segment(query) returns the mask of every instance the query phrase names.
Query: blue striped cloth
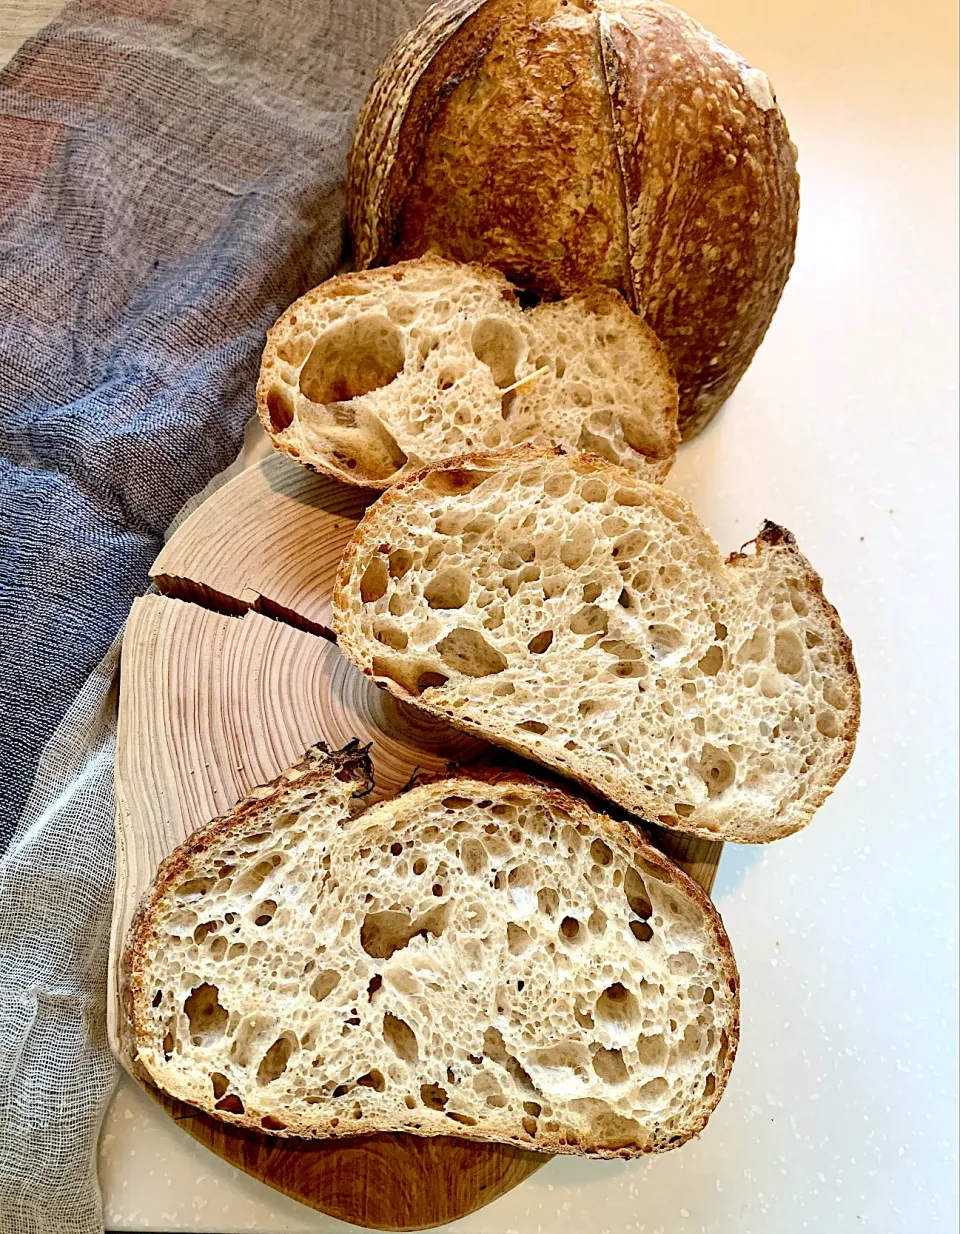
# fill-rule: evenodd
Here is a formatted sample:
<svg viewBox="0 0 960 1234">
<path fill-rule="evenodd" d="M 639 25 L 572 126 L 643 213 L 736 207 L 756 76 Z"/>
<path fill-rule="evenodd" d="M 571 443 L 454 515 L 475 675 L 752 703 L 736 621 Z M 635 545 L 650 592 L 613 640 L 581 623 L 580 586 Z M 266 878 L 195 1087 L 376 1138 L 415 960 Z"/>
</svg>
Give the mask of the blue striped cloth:
<svg viewBox="0 0 960 1234">
<path fill-rule="evenodd" d="M 113 638 L 135 596 L 142 593 L 164 530 L 179 506 L 235 457 L 248 416 L 264 332 L 292 297 L 332 273 L 340 254 L 343 223 L 342 183 L 356 109 L 379 58 L 423 6 L 412 2 L 229 0 L 174 6 L 166 0 L 85 0 L 24 46 L 4 73 L 0 87 L 0 666 L 0 852 L 17 822 L 42 745 Z"/>
</svg>

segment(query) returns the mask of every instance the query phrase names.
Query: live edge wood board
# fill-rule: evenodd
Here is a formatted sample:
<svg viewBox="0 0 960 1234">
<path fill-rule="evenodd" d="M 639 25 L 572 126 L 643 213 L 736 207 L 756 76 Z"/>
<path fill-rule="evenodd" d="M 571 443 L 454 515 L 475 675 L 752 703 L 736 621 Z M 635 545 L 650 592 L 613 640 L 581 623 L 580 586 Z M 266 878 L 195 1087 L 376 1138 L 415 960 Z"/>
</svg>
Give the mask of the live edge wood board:
<svg viewBox="0 0 960 1234">
<path fill-rule="evenodd" d="M 319 738 L 336 748 L 355 737 L 372 744 L 376 798 L 395 794 L 415 772 L 498 757 L 490 748 L 380 691 L 340 655 L 330 633 L 332 586 L 340 554 L 367 504 L 365 494 L 314 475 L 281 456 L 270 457 L 236 477 L 200 506 L 164 547 L 151 572 L 158 591 L 134 602 L 124 637 L 115 771 L 117 874 L 111 946 L 108 1027 L 112 1047 L 129 1071 L 120 1038 L 117 975 L 120 953 L 134 910 L 162 858 L 198 827 L 227 810 L 253 787 L 274 777 Z M 507 1192 L 551 1158 L 511 1147 L 386 1134 L 327 1144 L 287 1140 L 235 1129 L 147 1089 L 186 1131 L 227 1161 L 311 1207 L 355 1224 L 388 1230 L 421 1229 L 457 1219 Z M 651 828 L 654 841 L 710 892 L 722 845 Z"/>
</svg>

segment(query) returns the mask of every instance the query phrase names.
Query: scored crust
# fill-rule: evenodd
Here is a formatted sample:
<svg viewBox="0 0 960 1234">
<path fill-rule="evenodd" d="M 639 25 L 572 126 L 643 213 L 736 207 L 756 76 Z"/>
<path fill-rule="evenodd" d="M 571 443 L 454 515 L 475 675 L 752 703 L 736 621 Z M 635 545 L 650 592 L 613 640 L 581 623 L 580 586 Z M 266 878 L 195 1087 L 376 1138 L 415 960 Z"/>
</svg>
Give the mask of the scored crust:
<svg viewBox="0 0 960 1234">
<path fill-rule="evenodd" d="M 850 763 L 859 722 L 859 685 L 850 642 L 814 571 L 789 532 L 767 522 L 754 542 L 755 554 L 735 553 L 726 559 L 683 500 L 596 457 L 522 448 L 510 453 L 469 455 L 401 482 L 369 509 L 344 552 L 334 592 L 334 625 L 341 650 L 379 685 L 457 726 L 543 764 L 636 814 L 676 830 L 741 842 L 767 842 L 805 826 Z M 403 576 L 389 562 L 393 553 L 402 555 Z M 567 487 L 569 502 L 546 491 Z"/>
<path fill-rule="evenodd" d="M 378 265 L 432 251 L 462 260 L 484 259 L 523 286 L 548 296 L 566 295 L 590 281 L 608 282 L 645 316 L 664 343 L 681 388 L 680 425 L 685 438 L 701 430 L 736 386 L 768 328 L 792 266 L 799 205 L 796 153 L 769 81 L 686 14 L 658 0 L 523 0 L 453 1 L 434 5 L 383 64 L 360 118 L 350 162 L 348 201 L 359 266 Z"/>
<path fill-rule="evenodd" d="M 645 840 L 636 828 L 593 811 L 575 796 L 518 772 L 496 770 L 434 778 L 354 819 L 337 822 L 335 807 L 311 822 L 310 811 L 335 777 L 340 781 L 339 798 L 347 815 L 351 798 L 367 788 L 368 762 L 353 748 L 331 755 L 321 747 L 292 772 L 194 836 L 165 862 L 131 929 L 122 971 L 130 1050 L 141 1078 L 225 1121 L 282 1136 L 332 1138 L 391 1130 L 512 1143 L 538 1151 L 624 1157 L 673 1148 L 701 1131 L 722 1094 L 735 1057 L 739 1036 L 738 975 L 723 924 L 702 888 Z M 269 892 L 278 921 L 285 907 L 276 855 L 284 850 L 301 886 L 309 884 L 311 861 L 318 866 L 333 853 L 333 870 L 361 869 L 370 849 L 381 843 L 387 866 L 402 859 L 393 855 L 406 846 L 430 859 L 432 843 L 445 854 L 438 871 L 423 877 L 448 883 L 430 902 L 450 917 L 446 925 L 430 925 L 401 941 L 395 951 L 365 942 L 357 954 L 362 973 L 343 972 L 344 983 L 365 984 L 371 962 L 381 973 L 359 1014 L 371 1022 L 356 1028 L 366 1042 L 375 1024 L 401 1012 L 424 1034 L 415 997 L 404 1002 L 393 956 L 410 954 L 410 970 L 459 974 L 454 998 L 457 1042 L 467 1031 L 460 1022 L 471 997 L 471 935 L 458 924 L 464 898 L 476 895 L 491 873 L 486 863 L 478 877 L 479 835 L 489 847 L 488 859 L 499 872 L 481 899 L 492 914 L 485 943 L 498 967 L 489 981 L 511 982 L 519 973 L 549 1001 L 553 990 L 582 992 L 598 1018 L 563 1004 L 555 1019 L 570 1022 L 563 1033 L 555 1022 L 537 1031 L 532 1019 L 547 1013 L 538 1006 L 487 1008 L 497 1031 L 484 1037 L 483 1057 L 466 1058 L 465 1050 L 418 1057 L 413 1086 L 422 1080 L 421 1101 L 390 1108 L 384 1089 L 396 1084 L 398 1069 L 383 1062 L 345 1092 L 325 1093 L 340 1074 L 327 1075 L 341 1037 L 339 1011 L 326 1013 L 334 1022 L 321 1046 L 320 1070 L 309 1073 L 318 1104 L 309 1104 L 274 1087 L 285 1067 L 264 1083 L 261 1073 L 271 1054 L 261 1048 L 237 1065 L 237 1045 L 244 1051 L 244 1022 L 225 1025 L 233 1047 L 221 1036 L 213 1054 L 187 1041 L 159 1042 L 174 1020 L 179 1034 L 209 1034 L 211 1023 L 187 1022 L 177 1009 L 219 980 L 216 998 L 231 1006 L 241 984 L 264 979 L 255 964 L 248 978 L 238 978 L 241 961 L 217 969 L 206 954 L 223 923 L 202 926 L 200 949 L 184 942 L 185 918 L 222 911 L 225 896 L 213 884 L 226 856 L 228 875 L 239 884 L 253 865 L 275 864 L 258 891 L 229 905 L 243 920 L 262 910 L 255 900 Z M 389 873 L 354 889 L 357 902 L 377 919 L 396 915 L 377 911 L 381 900 L 413 905 L 415 877 L 400 873 L 391 885 Z M 260 945 L 264 973 L 294 952 L 300 966 L 310 946 L 290 925 L 289 916 L 276 938 Z M 499 916 L 519 912 L 535 940 L 518 949 L 511 944 L 497 959 Z M 304 1000 L 302 987 L 286 1007 L 277 1007 L 279 994 L 244 1005 L 278 1013 L 265 1041 L 283 1029 L 283 1013 L 293 1022 Z M 568 877 L 536 856 L 535 839 L 549 833 L 567 854 Z M 554 936 L 560 914 L 571 911 L 586 917 L 583 898 L 603 909 L 582 928 L 581 942 L 571 941 L 567 915 Z M 549 906 L 537 896 L 532 918 L 518 897 L 544 879 L 560 888 Z M 580 1063 L 590 1066 L 584 1042 L 591 1042 L 592 1072 L 575 1081 L 572 1060 L 554 1057 L 566 1041 Z M 455 956 L 431 962 L 431 949 L 440 946 L 443 930 L 458 930 Z M 322 1030 L 301 1020 L 294 1052 L 321 1042 Z M 234 927 L 229 937 L 268 937 L 274 922 Z M 277 838 L 299 826 L 306 832 L 303 842 L 281 851 Z M 342 828 L 349 865 L 337 867 L 335 832 Z M 576 1100 L 566 1090 L 587 1093 L 610 1089 L 609 1110 L 597 1096 Z M 351 920 L 349 896 L 333 905 L 338 922 Z M 558 945 L 562 963 L 550 976 L 549 954 Z M 494 805 L 498 825 L 478 827 Z M 627 917 L 637 917 L 626 931 L 622 904 L 628 903 Z M 428 995 L 434 1007 L 446 996 L 442 991 Z M 583 961 L 582 945 L 600 958 Z M 367 1059 L 372 1037 L 356 1054 Z M 645 984 L 659 972 L 661 987 Z M 312 1003 L 314 1021 L 325 1013 Z M 314 805 L 304 802 L 304 793 L 314 793 Z M 323 963 L 334 963 L 329 945 Z M 439 1025 L 440 1041 L 452 1035 Z M 326 899 L 315 901 L 322 917 Z M 341 1014 L 350 1015 L 348 994 Z M 498 985 L 497 1004 L 507 998 Z M 385 996 L 388 1010 L 375 1006 Z M 525 1026 L 533 1039 L 523 1042 Z M 635 1118 L 616 1112 L 625 1107 Z"/>
</svg>

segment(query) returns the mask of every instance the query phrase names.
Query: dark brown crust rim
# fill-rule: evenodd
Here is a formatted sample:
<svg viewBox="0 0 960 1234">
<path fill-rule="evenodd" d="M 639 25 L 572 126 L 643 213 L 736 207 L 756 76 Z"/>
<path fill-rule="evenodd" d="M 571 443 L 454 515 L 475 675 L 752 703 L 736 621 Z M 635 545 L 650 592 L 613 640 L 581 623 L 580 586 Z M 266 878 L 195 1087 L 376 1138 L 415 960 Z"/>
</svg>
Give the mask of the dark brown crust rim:
<svg viewBox="0 0 960 1234">
<path fill-rule="evenodd" d="M 390 678 L 376 676 L 350 637 L 348 596 L 357 557 L 368 539 L 379 542 L 378 519 L 388 515 L 390 505 L 404 499 L 405 490 L 432 473 L 476 470 L 493 472 L 515 463 L 565 456 L 574 471 L 606 475 L 611 482 L 627 486 L 647 483 L 611 462 L 586 453 L 566 454 L 561 448 L 549 449 L 521 445 L 510 450 L 467 454 L 418 471 L 398 482 L 368 509 L 342 554 L 333 594 L 333 626 L 340 650 L 381 687 L 466 732 L 539 763 L 536 753 L 523 743 L 510 741 L 419 697 L 412 696 Z M 807 825 L 846 771 L 853 756 L 860 719 L 860 687 L 850 639 L 843 629 L 836 608 L 824 597 L 822 580 L 800 551 L 791 532 L 767 519 L 753 542 L 756 554 L 732 553 L 725 560 L 726 568 L 745 567 L 768 551 L 789 554 L 792 571 L 804 578 L 810 597 L 834 635 L 837 663 L 844 668 L 852 694 L 832 765 L 826 763 L 823 782 L 811 792 L 803 815 L 790 826 L 771 827 L 764 836 L 745 838 L 732 831 L 727 834 L 705 828 L 675 816 L 670 823 L 669 802 L 653 811 L 634 801 L 619 801 L 615 804 L 647 822 L 710 840 L 727 840 L 738 843 L 768 843 L 794 833 Z M 544 764 L 602 798 L 609 798 L 603 786 L 567 768 Z M 718 560 L 725 561 L 717 547 Z"/>
<path fill-rule="evenodd" d="M 739 976 L 730 941 L 718 911 L 701 887 L 671 860 L 649 843 L 637 828 L 591 808 L 576 795 L 513 769 L 479 768 L 466 774 L 438 775 L 424 779 L 413 791 L 430 791 L 447 784 L 461 790 L 476 786 L 512 787 L 588 825 L 594 831 L 627 848 L 629 858 L 652 869 L 698 908 L 720 956 L 721 976 L 733 997 L 730 1024 L 722 1026 L 727 1035 L 726 1056 L 716 1077 L 715 1088 L 683 1131 L 638 1148 L 598 1149 L 586 1145 L 543 1141 L 533 1144 L 519 1136 L 480 1131 L 460 1124 L 442 1131 L 402 1131 L 427 1137 L 447 1135 L 482 1143 L 507 1143 L 532 1151 L 611 1158 L 627 1158 L 674 1149 L 702 1131 L 725 1090 L 738 1049 L 740 1028 Z M 142 963 L 155 939 L 153 916 L 175 884 L 190 870 L 192 860 L 235 833 L 245 832 L 261 810 L 274 808 L 287 792 L 325 781 L 333 774 L 348 782 L 355 777 L 360 786 L 353 797 L 368 792 L 369 759 L 354 741 L 342 750 L 331 752 L 321 743 L 263 790 L 257 790 L 231 812 L 196 832 L 160 865 L 154 885 L 146 895 L 132 925 L 124 958 L 123 994 L 129 1051 L 139 1079 L 160 1088 L 147 1070 L 137 1063 L 136 1042 L 138 1031 L 148 1038 L 136 1005 L 143 1000 Z M 276 1134 L 278 1138 L 329 1140 L 369 1134 L 382 1130 L 363 1121 L 350 1127 L 290 1130 Z M 258 1119 L 187 1101 L 192 1106 L 225 1123 L 264 1134 Z"/>
<path fill-rule="evenodd" d="M 312 472 L 338 480 L 355 488 L 384 492 L 398 482 L 391 477 L 384 480 L 363 478 L 346 468 L 337 467 L 326 455 L 317 454 L 307 459 L 294 444 L 286 441 L 274 430 L 267 404 L 271 380 L 268 367 L 292 328 L 291 321 L 305 308 L 338 295 L 340 289 L 351 284 L 367 285 L 374 289 L 383 279 L 387 266 L 338 274 L 305 293 L 290 305 L 268 330 L 255 393 L 258 418 L 273 447 Z M 615 289 L 597 284 L 571 294 L 564 300 L 581 304 L 587 312 L 596 315 L 621 310 L 627 313 L 665 368 L 673 387 L 676 382 L 667 352 L 653 331 L 642 318 L 633 314 L 620 292 Z M 496 268 L 478 263 L 455 262 L 432 253 L 422 257 L 395 263 L 388 270 L 447 268 L 497 282 L 505 300 L 515 303 L 521 291 Z M 660 451 L 650 454 L 639 451 L 651 470 L 648 482 L 661 483 L 675 462 L 681 436 L 676 420 L 677 402 L 674 395 L 672 422 L 667 433 L 669 441 Z M 520 311 L 534 315 L 539 311 L 537 306 Z M 450 460 L 441 460 L 430 467 L 446 466 Z M 504 453 L 518 447 L 506 447 Z"/>
</svg>

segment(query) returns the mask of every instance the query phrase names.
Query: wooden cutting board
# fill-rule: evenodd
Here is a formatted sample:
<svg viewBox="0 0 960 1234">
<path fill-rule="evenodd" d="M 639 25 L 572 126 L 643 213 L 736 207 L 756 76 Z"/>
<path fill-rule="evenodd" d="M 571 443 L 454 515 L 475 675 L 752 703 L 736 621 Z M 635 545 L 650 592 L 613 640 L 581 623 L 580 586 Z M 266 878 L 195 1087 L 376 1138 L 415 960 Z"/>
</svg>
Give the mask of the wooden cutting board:
<svg viewBox="0 0 960 1234">
<path fill-rule="evenodd" d="M 319 738 L 338 748 L 354 737 L 371 744 L 376 785 L 371 800 L 394 794 L 415 773 L 497 757 L 490 748 L 380 691 L 341 656 L 330 636 L 332 587 L 339 556 L 366 504 L 366 497 L 275 454 L 236 477 L 200 506 L 165 546 L 151 572 L 159 593 L 135 601 L 124 636 L 115 770 L 117 873 L 111 945 L 108 1029 L 112 1047 L 128 1071 L 132 1065 L 123 1048 L 117 976 L 120 953 L 133 914 L 160 861 L 192 831 L 230 808 L 253 787 L 274 777 Z M 386 1230 L 419 1230 L 454 1220 L 502 1195 L 550 1160 L 549 1156 L 506 1146 L 395 1134 L 324 1143 L 286 1140 L 230 1127 L 147 1088 L 184 1130 L 229 1162 L 315 1209 L 356 1224 Z M 657 830 L 652 839 L 710 891 L 722 845 Z"/>
</svg>

